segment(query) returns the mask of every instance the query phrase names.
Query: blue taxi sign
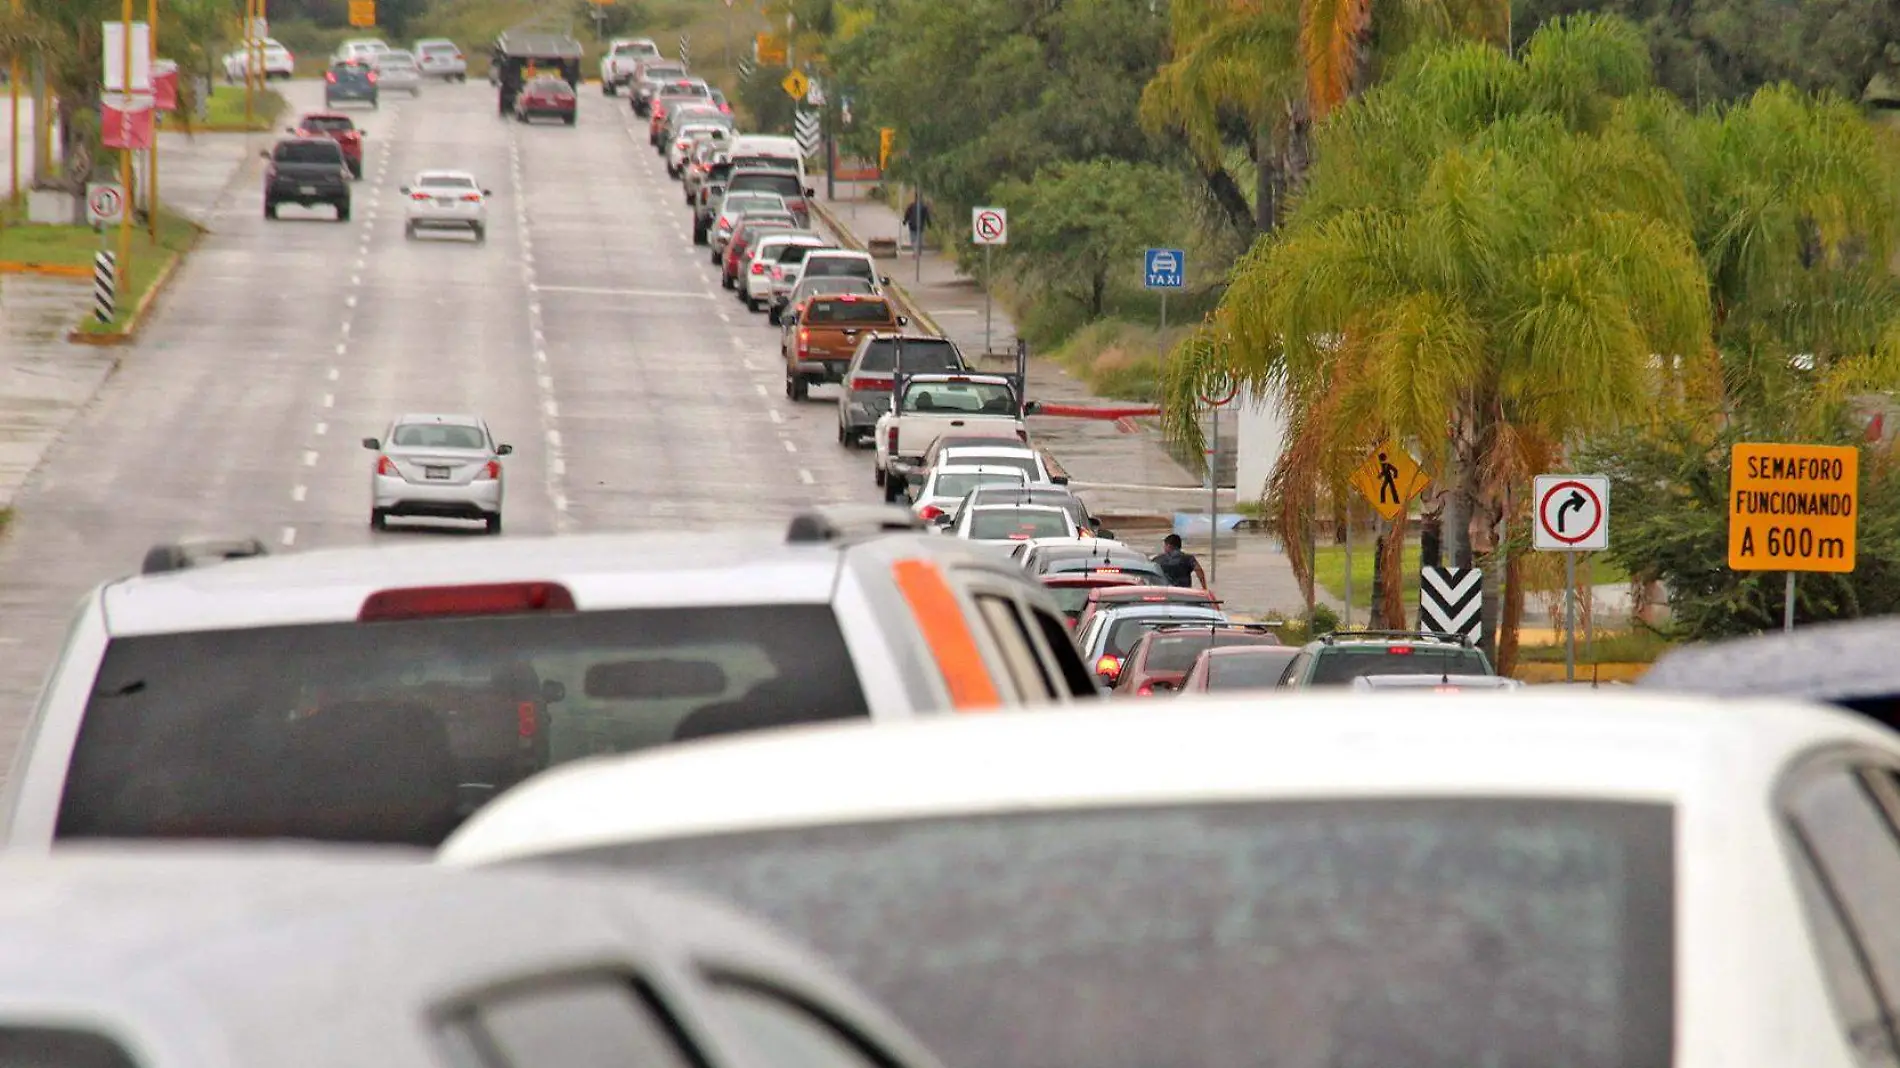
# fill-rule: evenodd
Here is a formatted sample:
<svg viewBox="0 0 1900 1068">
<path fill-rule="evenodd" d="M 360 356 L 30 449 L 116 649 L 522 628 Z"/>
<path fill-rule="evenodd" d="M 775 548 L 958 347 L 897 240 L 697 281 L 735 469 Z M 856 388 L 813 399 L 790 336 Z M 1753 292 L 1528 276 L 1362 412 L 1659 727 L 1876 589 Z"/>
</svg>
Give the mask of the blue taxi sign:
<svg viewBox="0 0 1900 1068">
<path fill-rule="evenodd" d="M 1185 255 L 1182 249 L 1151 248 L 1144 251 L 1144 285 L 1152 289 L 1185 288 Z"/>
</svg>

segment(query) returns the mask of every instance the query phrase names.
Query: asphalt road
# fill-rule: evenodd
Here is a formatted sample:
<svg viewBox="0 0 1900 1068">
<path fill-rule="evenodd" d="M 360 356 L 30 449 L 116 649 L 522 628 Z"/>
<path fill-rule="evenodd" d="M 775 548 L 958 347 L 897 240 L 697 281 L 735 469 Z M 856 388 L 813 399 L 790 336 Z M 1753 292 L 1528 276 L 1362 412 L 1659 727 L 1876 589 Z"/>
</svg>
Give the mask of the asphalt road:
<svg viewBox="0 0 1900 1068">
<path fill-rule="evenodd" d="M 723 290 L 702 249 L 692 248 L 685 206 L 624 100 L 582 90 L 579 125 L 523 125 L 497 117 L 492 87 L 429 85 L 417 100 L 388 97 L 379 111 L 353 110 L 368 132 L 366 166 L 349 224 L 334 223 L 329 209 L 281 208 L 278 223 L 262 219 L 261 162 L 253 159 L 209 219 L 214 232 L 191 258 L 139 343 L 15 501 L 16 520 L 0 547 L 0 755 L 10 756 L 42 676 L 53 660 L 74 607 L 90 586 L 133 570 L 150 544 L 190 534 L 257 535 L 276 551 L 465 536 L 480 528 L 433 525 L 375 533 L 367 527 L 369 454 L 359 446 L 401 411 L 478 411 L 517 452 L 506 463 L 505 537 L 572 531 L 674 529 L 757 520 L 776 524 L 801 503 L 876 499 L 867 454 L 839 448 L 828 388 L 802 404 L 784 399 L 775 332 Z M 494 193 L 487 246 L 457 235 L 404 240 L 401 186 L 417 169 L 471 169 Z M 319 83 L 293 83 L 284 90 L 297 110 L 319 102 Z"/>
</svg>

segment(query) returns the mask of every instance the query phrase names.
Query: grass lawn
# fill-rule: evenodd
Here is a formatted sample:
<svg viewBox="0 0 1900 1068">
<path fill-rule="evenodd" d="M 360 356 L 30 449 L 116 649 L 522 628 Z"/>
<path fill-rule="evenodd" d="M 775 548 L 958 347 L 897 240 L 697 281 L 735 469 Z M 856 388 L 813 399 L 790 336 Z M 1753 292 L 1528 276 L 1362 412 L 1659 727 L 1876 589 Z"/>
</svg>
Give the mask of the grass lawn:
<svg viewBox="0 0 1900 1068">
<path fill-rule="evenodd" d="M 1672 646 L 1649 630 L 1597 632 L 1592 642 L 1586 643 L 1581 632 L 1578 636 L 1577 659 L 1578 664 L 1651 663 Z M 1566 646 L 1561 643 L 1546 645 L 1522 645 L 1517 653 L 1521 662 L 1562 664 L 1565 658 Z"/>
<path fill-rule="evenodd" d="M 239 85 L 215 85 L 208 106 L 206 125 L 217 127 L 241 127 L 245 125 L 245 86 Z M 255 98 L 254 114 L 250 129 L 267 132 L 275 127 L 286 106 L 284 98 L 273 89 L 266 89 Z"/>
<path fill-rule="evenodd" d="M 1328 544 L 1318 546 L 1315 563 L 1316 581 L 1321 588 L 1342 600 L 1345 596 L 1345 546 Z M 1374 565 L 1375 542 L 1368 536 L 1363 536 L 1352 546 L 1353 602 L 1362 609 L 1369 604 Z M 1404 547 L 1402 573 L 1412 577 L 1403 586 L 1404 603 L 1409 609 L 1417 605 L 1417 573 L 1419 565 L 1419 546 L 1414 542 Z M 1598 585 L 1627 583 L 1627 572 L 1606 558 L 1597 558 L 1594 563 L 1593 581 Z"/>
<path fill-rule="evenodd" d="M 195 239 L 199 231 L 190 222 L 161 211 L 157 245 L 142 228 L 133 233 L 131 263 L 127 286 L 119 292 L 115 320 L 108 324 L 99 323 L 89 312 L 79 327 L 86 333 L 111 333 L 125 329 L 129 318 L 154 281 Z M 89 228 L 73 226 L 15 226 L 0 230 L 0 260 L 17 261 L 89 267 L 100 246 L 100 237 Z M 116 231 L 109 233 L 110 247 L 116 252 Z"/>
</svg>

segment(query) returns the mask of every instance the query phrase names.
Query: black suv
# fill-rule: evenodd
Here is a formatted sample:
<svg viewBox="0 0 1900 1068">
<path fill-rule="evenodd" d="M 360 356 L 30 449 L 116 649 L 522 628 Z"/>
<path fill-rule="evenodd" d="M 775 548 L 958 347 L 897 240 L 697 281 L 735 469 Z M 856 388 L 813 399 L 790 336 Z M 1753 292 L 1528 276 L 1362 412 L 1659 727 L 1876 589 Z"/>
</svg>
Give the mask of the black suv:
<svg viewBox="0 0 1900 1068">
<path fill-rule="evenodd" d="M 336 141 L 321 137 L 282 139 L 271 151 L 260 154 L 269 161 L 264 176 L 264 217 L 276 220 L 280 203 L 292 203 L 305 207 L 327 204 L 333 206 L 339 223 L 349 221 L 351 211 L 350 170 L 342 148 Z"/>
<path fill-rule="evenodd" d="M 1425 632 L 1389 631 L 1338 631 L 1306 644 L 1288 666 L 1279 683 L 1282 687 L 1305 688 L 1317 686 L 1351 685 L 1358 677 L 1389 675 L 1489 676 L 1497 674 L 1483 652 L 1459 637 Z"/>
<path fill-rule="evenodd" d="M 325 75 L 325 108 L 334 108 L 339 101 L 366 102 L 374 109 L 379 109 L 379 89 L 375 70 L 367 64 L 355 61 L 347 61 L 334 64 Z"/>
</svg>

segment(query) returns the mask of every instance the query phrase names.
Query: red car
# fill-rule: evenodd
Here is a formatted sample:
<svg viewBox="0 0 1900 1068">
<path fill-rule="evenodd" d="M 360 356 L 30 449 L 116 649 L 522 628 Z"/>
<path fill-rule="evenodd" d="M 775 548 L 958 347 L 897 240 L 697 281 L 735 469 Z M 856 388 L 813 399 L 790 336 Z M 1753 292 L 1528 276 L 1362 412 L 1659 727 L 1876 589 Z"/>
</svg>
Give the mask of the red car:
<svg viewBox="0 0 1900 1068">
<path fill-rule="evenodd" d="M 571 85 L 560 77 L 544 76 L 535 78 L 524 86 L 516 99 L 515 110 L 517 120 L 525 123 L 537 117 L 561 118 L 569 127 L 575 125 L 577 118 L 577 100 Z"/>
<path fill-rule="evenodd" d="M 1074 625 L 1080 630 L 1098 610 L 1114 605 L 1131 604 L 1166 604 L 1211 605 L 1217 607 L 1220 603 L 1209 590 L 1183 587 L 1131 585 L 1125 583 L 1089 591 Z"/>
<path fill-rule="evenodd" d="M 331 112 L 314 112 L 303 115 L 297 126 L 287 128 L 288 132 L 303 137 L 326 137 L 337 142 L 340 146 L 352 176 L 361 179 L 363 172 L 363 139 L 365 133 L 354 126 L 353 120 L 348 116 Z"/>
<path fill-rule="evenodd" d="M 1112 695 L 1119 697 L 1145 697 L 1180 691 L 1186 673 L 1201 654 L 1211 649 L 1231 646 L 1280 647 L 1277 637 L 1263 625 L 1181 623 L 1161 625 L 1143 635 L 1129 651 L 1113 686 Z"/>
<path fill-rule="evenodd" d="M 1130 586 L 1127 573 L 1118 568 L 1104 567 L 1081 571 L 1061 572 L 1039 576 L 1041 582 L 1062 609 L 1071 629 L 1075 628 L 1084 609 L 1090 602 L 1091 595 L 1098 590 L 1166 590 L 1160 587 Z"/>
<path fill-rule="evenodd" d="M 795 229 L 789 215 L 782 217 L 752 215 L 742 218 L 735 228 L 724 255 L 722 267 L 722 285 L 727 289 L 735 288 L 740 282 L 740 273 L 745 267 L 751 249 L 761 235 L 768 232 L 788 232 Z"/>
</svg>

